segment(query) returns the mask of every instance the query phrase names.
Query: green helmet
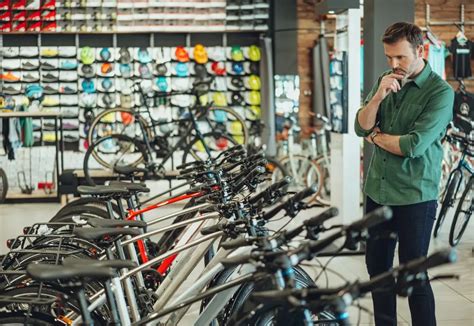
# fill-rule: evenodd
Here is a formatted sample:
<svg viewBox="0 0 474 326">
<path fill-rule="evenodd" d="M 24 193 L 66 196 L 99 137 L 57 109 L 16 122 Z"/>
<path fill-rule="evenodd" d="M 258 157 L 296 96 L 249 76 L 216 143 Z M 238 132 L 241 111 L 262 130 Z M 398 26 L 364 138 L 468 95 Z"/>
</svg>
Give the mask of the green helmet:
<svg viewBox="0 0 474 326">
<path fill-rule="evenodd" d="M 95 51 L 90 47 L 87 46 L 82 48 L 80 54 L 80 58 L 82 63 L 88 65 L 92 64 L 95 60 Z"/>
<path fill-rule="evenodd" d="M 241 48 L 239 47 L 241 46 L 233 46 L 231 49 L 231 59 L 234 61 L 244 61 L 244 56 Z"/>
</svg>

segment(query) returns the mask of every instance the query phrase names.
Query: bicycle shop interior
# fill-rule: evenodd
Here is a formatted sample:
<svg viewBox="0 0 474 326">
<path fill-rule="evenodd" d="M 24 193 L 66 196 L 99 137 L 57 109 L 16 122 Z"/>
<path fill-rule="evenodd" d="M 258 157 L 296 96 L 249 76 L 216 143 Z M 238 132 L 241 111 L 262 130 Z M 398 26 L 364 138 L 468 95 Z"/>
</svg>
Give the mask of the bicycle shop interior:
<svg viewBox="0 0 474 326">
<path fill-rule="evenodd" d="M 474 326 L 474 222 L 468 223 L 474 209 L 474 1 L 464 0 L 63 0 L 0 0 L 0 324 L 27 325 L 407 325 Z"/>
</svg>

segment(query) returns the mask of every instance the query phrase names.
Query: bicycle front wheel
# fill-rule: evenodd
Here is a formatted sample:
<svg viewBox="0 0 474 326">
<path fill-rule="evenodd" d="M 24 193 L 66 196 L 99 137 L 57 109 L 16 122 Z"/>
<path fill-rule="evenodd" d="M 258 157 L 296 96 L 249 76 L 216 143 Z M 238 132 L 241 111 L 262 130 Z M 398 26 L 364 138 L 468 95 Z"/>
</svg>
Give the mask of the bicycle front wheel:
<svg viewBox="0 0 474 326">
<path fill-rule="evenodd" d="M 464 232 L 467 226 L 474 208 L 473 188 L 474 184 L 474 177 L 471 176 L 469 181 L 465 188 L 460 201 L 457 207 L 451 226 L 449 237 L 449 241 L 451 246 L 455 246 L 459 243 Z"/>
<path fill-rule="evenodd" d="M 224 133 L 218 132 L 210 132 L 202 135 L 202 140 L 197 137 L 192 140 L 187 146 L 184 151 L 182 160 L 183 164 L 194 160 L 197 161 L 204 161 L 208 159 L 212 159 L 218 156 L 221 152 L 230 148 L 237 145 L 236 141 L 230 136 Z M 207 146 L 208 152 L 206 149 Z"/>
<path fill-rule="evenodd" d="M 90 126 L 88 132 L 87 137 L 89 144 L 92 144 L 100 138 L 103 137 L 114 134 L 119 134 L 128 136 L 135 138 L 143 139 L 143 131 L 141 126 L 143 126 L 149 140 L 153 139 L 153 134 L 151 128 L 149 128 L 149 123 L 141 114 L 138 119 L 130 109 L 118 108 L 111 108 L 113 109 L 108 109 L 101 112 L 95 117 Z"/>
<path fill-rule="evenodd" d="M 93 169 L 101 166 L 107 169 L 112 176 L 115 174 L 112 167 L 132 167 L 148 161 L 148 156 L 145 147 L 137 140 L 125 135 L 110 135 L 99 139 L 89 146 L 84 158 L 84 172 L 86 180 L 90 184 L 94 184 L 93 179 Z"/>
<path fill-rule="evenodd" d="M 453 206 L 457 190 L 461 181 L 462 177 L 462 172 L 459 170 L 455 170 L 450 178 L 448 182 L 448 187 L 445 192 L 441 207 L 434 229 L 434 237 L 436 238 L 438 235 L 441 227 L 446 217 L 448 210 Z"/>
<path fill-rule="evenodd" d="M 197 122 L 200 129 L 201 133 L 208 133 L 218 131 L 230 138 L 237 144 L 247 145 L 249 140 L 249 133 L 244 118 L 231 108 L 225 107 L 210 107 L 205 115 L 198 116 Z"/>
<path fill-rule="evenodd" d="M 321 191 L 324 180 L 323 173 L 320 166 L 314 161 L 303 155 L 295 155 L 282 158 L 280 162 L 293 179 L 288 189 L 291 192 L 297 192 L 316 183 L 318 191 L 312 196 L 307 198 L 306 202 L 311 202 L 317 198 Z"/>
<path fill-rule="evenodd" d="M 8 180 L 6 174 L 4 170 L 0 168 L 0 203 L 3 203 L 5 200 L 8 190 Z"/>
</svg>

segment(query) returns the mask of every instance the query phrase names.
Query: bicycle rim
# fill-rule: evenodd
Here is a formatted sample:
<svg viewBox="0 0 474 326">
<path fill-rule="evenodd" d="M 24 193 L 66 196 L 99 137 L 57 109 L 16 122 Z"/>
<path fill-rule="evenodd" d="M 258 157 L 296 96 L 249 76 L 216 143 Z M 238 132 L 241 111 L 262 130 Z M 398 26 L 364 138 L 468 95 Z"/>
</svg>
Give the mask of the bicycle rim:
<svg viewBox="0 0 474 326">
<path fill-rule="evenodd" d="M 230 138 L 237 144 L 248 145 L 249 133 L 244 119 L 236 112 L 233 109 L 225 107 L 212 107 L 208 109 L 207 114 L 199 117 L 197 122 L 199 130 L 203 133 L 208 133 L 218 131 L 226 135 Z"/>
<path fill-rule="evenodd" d="M 450 207 L 452 207 L 455 194 L 455 192 L 461 179 L 460 170 L 455 170 L 452 175 L 452 176 L 448 182 L 448 187 L 446 191 L 444 196 L 439 214 L 435 224 L 434 233 L 434 237 L 438 236 L 440 229 L 443 224 Z"/>
<path fill-rule="evenodd" d="M 320 166 L 313 161 L 306 157 L 302 155 L 292 155 L 293 163 L 291 160 L 290 156 L 283 157 L 280 162 L 283 166 L 288 172 L 291 177 L 293 178 L 292 183 L 288 186 L 288 191 L 293 192 L 297 192 L 301 190 L 316 183 L 318 191 L 312 196 L 307 198 L 304 202 L 310 202 L 314 200 L 319 194 L 321 190 L 323 181 L 323 177 Z"/>
<path fill-rule="evenodd" d="M 472 176 L 470 180 L 465 189 L 456 210 L 451 227 L 449 238 L 450 244 L 451 246 L 455 246 L 459 243 L 464 232 L 468 224 L 470 218 L 474 209 L 474 197 L 473 184 L 474 178 Z"/>
<path fill-rule="evenodd" d="M 112 108 L 99 113 L 92 122 L 88 131 L 87 137 L 89 144 L 93 144 L 99 138 L 114 134 L 128 135 L 129 137 L 143 139 L 143 134 L 138 122 L 133 115 L 132 111 L 130 109 L 118 108 Z M 153 139 L 152 131 L 149 127 L 149 122 L 141 114 L 139 119 L 146 129 L 148 139 Z"/>
<path fill-rule="evenodd" d="M 4 170 L 0 168 L 0 203 L 3 203 L 5 200 L 8 190 L 8 180 L 6 174 Z"/>
</svg>

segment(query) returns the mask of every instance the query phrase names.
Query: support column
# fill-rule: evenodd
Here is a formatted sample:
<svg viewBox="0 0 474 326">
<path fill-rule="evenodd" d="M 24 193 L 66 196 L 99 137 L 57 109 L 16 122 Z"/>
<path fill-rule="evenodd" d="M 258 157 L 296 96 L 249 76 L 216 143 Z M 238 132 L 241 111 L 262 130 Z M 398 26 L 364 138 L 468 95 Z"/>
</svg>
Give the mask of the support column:
<svg viewBox="0 0 474 326">
<path fill-rule="evenodd" d="M 339 14 L 336 19 L 336 25 L 337 29 L 347 26 L 347 31 L 338 35 L 336 42 L 336 50 L 347 51 L 348 65 L 348 108 L 349 130 L 347 134 L 331 133 L 331 205 L 338 207 L 343 224 L 347 224 L 359 218 L 360 202 L 360 188 L 359 184 L 360 176 L 360 139 L 356 136 L 352 126 L 357 111 L 360 106 L 360 45 L 361 23 L 361 9 L 348 9 L 345 13 Z"/>
</svg>

